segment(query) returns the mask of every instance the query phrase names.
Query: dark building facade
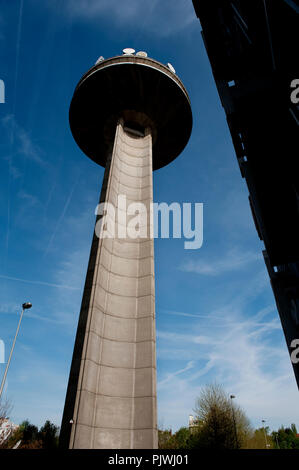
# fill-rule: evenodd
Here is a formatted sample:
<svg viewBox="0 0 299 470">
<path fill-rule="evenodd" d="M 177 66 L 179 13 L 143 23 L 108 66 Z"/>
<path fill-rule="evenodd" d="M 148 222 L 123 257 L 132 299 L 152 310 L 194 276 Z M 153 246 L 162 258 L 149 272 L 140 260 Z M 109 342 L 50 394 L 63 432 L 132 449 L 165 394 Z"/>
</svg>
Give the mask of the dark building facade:
<svg viewBox="0 0 299 470">
<path fill-rule="evenodd" d="M 264 256 L 296 378 L 299 388 L 299 178 L 297 169 L 299 157 L 298 147 L 299 127 L 299 75 L 297 55 L 299 30 L 299 6 L 296 0 L 193 0 L 195 11 L 201 23 L 203 38 L 221 101 L 225 111 L 242 177 L 246 179 L 249 192 L 249 202 L 258 235 L 265 245 Z"/>
</svg>

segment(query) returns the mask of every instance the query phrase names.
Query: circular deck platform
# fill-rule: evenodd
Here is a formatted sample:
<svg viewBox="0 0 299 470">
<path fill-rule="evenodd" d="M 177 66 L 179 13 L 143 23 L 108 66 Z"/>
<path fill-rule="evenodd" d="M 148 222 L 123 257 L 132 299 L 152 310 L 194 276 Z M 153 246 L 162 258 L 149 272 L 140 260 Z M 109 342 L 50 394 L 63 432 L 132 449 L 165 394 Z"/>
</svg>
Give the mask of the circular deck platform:
<svg viewBox="0 0 299 470">
<path fill-rule="evenodd" d="M 151 127 L 153 139 L 153 169 L 158 169 L 168 164 L 180 154 L 188 142 L 192 128 L 192 114 L 189 97 L 180 79 L 166 66 L 150 58 L 127 55 L 123 55 L 104 60 L 90 69 L 82 78 L 76 87 L 70 107 L 69 117 L 71 130 L 74 138 L 83 152 L 98 164 L 105 166 L 108 153 L 112 150 L 117 121 L 122 117 L 129 126 L 135 123 L 140 128 Z"/>
</svg>

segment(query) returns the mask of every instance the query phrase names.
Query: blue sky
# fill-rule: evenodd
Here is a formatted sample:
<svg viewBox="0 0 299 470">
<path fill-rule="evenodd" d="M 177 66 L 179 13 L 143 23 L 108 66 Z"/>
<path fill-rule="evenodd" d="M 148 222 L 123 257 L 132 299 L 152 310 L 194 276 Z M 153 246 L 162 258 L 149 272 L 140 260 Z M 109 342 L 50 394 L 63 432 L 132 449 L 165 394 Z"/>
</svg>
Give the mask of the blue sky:
<svg viewBox="0 0 299 470">
<path fill-rule="evenodd" d="M 131 0 L 120 2 L 116 0 L 0 0 L 0 77 L 6 85 L 6 103 L 0 105 L 0 164 L 2 180 L 0 190 L 0 339 L 5 342 L 7 358 L 17 324 L 21 304 L 28 299 L 34 307 L 25 314 L 9 372 L 6 393 L 13 403 L 12 420 L 18 423 L 27 418 L 39 426 L 49 419 L 60 425 L 94 221 L 94 212 L 98 199 L 104 170 L 83 155 L 73 140 L 68 125 L 68 109 L 74 88 L 80 78 L 102 54 L 105 58 L 120 54 L 124 46 L 147 51 L 148 55 L 164 63 L 171 62 L 190 93 L 194 119 L 192 136 L 184 152 L 170 165 L 154 173 L 154 202 L 200 202 L 204 204 L 204 243 L 200 250 L 184 250 L 184 239 L 155 239 L 158 391 L 158 420 L 160 427 L 176 429 L 187 424 L 201 387 L 213 381 L 221 382 L 228 393 L 236 395 L 237 403 L 243 407 L 254 426 L 259 426 L 264 418 L 272 430 L 282 424 L 299 423 L 298 392 L 262 254 L 263 245 L 258 238 L 250 212 L 246 185 L 240 173 L 230 136 L 201 37 L 201 29 L 190 0 L 163 1 Z M 4 373 L 4 364 L 0 364 L 0 374 Z"/>
</svg>

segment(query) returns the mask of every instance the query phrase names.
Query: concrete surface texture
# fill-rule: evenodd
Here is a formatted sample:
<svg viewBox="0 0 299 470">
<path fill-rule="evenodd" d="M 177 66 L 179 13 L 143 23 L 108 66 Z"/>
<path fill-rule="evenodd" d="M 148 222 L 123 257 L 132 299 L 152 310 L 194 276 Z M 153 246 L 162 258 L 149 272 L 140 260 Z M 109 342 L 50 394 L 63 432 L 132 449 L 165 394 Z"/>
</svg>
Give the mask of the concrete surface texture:
<svg viewBox="0 0 299 470">
<path fill-rule="evenodd" d="M 72 394 L 74 398 L 73 410 L 66 402 L 65 419 L 71 418 L 69 413 L 73 411 L 70 424 L 69 448 L 101 448 L 122 449 L 157 448 L 156 371 L 155 300 L 154 269 L 154 246 L 148 230 L 147 238 L 118 238 L 117 232 L 114 238 L 102 238 L 94 237 L 81 310 L 72 366 L 67 399 L 68 403 Z M 150 130 L 146 129 L 144 137 L 138 137 L 124 130 L 121 120 L 117 125 L 111 162 L 103 182 L 102 199 L 113 204 L 117 208 L 119 194 L 127 196 L 127 205 L 133 202 L 142 202 L 149 209 L 153 197 L 152 174 L 152 138 Z M 76 363 L 79 374 L 76 380 Z M 147 222 L 152 223 L 148 214 Z M 81 350 L 78 345 L 82 341 Z M 107 228 L 103 223 L 102 229 Z"/>
</svg>

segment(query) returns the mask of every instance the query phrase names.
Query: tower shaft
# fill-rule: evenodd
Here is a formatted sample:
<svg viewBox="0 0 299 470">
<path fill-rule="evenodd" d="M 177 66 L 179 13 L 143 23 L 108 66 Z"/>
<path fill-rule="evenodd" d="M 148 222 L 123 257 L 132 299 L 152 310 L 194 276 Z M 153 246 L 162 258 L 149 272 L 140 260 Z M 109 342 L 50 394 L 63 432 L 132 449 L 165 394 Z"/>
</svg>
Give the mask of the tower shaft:
<svg viewBox="0 0 299 470">
<path fill-rule="evenodd" d="M 101 232 L 106 228 L 106 238 L 94 234 L 85 285 L 69 380 L 62 425 L 60 442 L 63 447 L 78 448 L 157 448 L 156 373 L 154 255 L 153 239 L 150 235 L 150 208 L 153 197 L 152 172 L 152 140 L 151 131 L 147 129 L 144 137 L 138 137 L 125 131 L 122 120 L 117 126 L 111 158 L 107 162 L 100 201 L 111 203 L 115 209 L 116 221 L 115 234 L 111 233 L 114 226 L 111 212 L 104 216 Z M 128 234 L 124 237 L 126 210 L 130 204 L 142 202 L 147 213 L 145 219 L 148 225 L 146 238 L 131 238 Z M 127 217 L 131 220 L 135 213 Z"/>
</svg>

